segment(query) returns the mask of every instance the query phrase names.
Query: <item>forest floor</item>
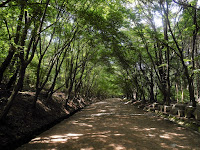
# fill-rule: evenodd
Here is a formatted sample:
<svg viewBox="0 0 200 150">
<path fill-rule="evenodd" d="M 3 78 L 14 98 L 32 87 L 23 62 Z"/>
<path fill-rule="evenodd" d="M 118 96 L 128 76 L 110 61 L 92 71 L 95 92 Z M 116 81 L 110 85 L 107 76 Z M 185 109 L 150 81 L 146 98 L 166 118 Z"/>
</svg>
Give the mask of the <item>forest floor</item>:
<svg viewBox="0 0 200 150">
<path fill-rule="evenodd" d="M 20 92 L 14 102 L 12 107 L 7 116 L 6 121 L 0 124 L 0 149 L 13 149 L 18 146 L 25 142 L 27 142 L 33 138 L 34 136 L 51 127 L 64 119 L 68 117 L 85 106 L 90 104 L 92 101 L 86 101 L 82 99 L 76 99 L 72 102 L 73 101 L 69 101 L 67 109 L 65 109 L 65 102 L 66 96 L 62 93 L 55 93 L 52 99 L 48 101 L 43 97 L 45 96 L 40 96 L 38 100 L 36 109 L 33 109 L 32 107 L 34 96 L 34 92 Z M 3 107 L 6 103 L 5 99 L 1 99 L 0 104 L 0 112 L 2 111 Z"/>
<path fill-rule="evenodd" d="M 134 106 L 126 104 L 121 99 L 113 98 L 111 99 L 107 99 L 103 101 L 95 103 L 83 109 L 72 116 L 39 135 L 28 143 L 18 148 L 19 150 L 28 149 L 28 150 L 35 149 L 51 149 L 58 150 L 56 149 L 85 150 L 131 150 L 149 150 L 174 149 L 172 150 L 181 149 L 189 149 L 200 150 L 200 135 L 179 125 L 159 117 L 154 113 L 150 112 L 146 112 Z"/>
</svg>

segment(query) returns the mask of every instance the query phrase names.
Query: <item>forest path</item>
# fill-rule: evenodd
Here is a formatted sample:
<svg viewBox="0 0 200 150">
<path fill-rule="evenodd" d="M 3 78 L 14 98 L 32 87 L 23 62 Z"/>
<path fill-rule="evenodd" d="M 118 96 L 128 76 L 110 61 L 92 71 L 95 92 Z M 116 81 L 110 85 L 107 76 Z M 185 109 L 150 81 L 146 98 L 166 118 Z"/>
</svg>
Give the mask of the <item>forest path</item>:
<svg viewBox="0 0 200 150">
<path fill-rule="evenodd" d="M 20 147 L 19 150 L 24 149 L 29 150 L 33 149 L 37 149 L 41 150 L 43 149 L 62 150 L 135 150 L 150 150 L 173 149 L 191 149 L 200 150 L 200 135 L 196 134 L 189 130 L 179 126 L 173 123 L 162 119 L 155 116 L 151 113 L 147 113 L 134 107 L 131 105 L 126 105 L 117 98 L 107 99 L 103 101 L 95 103 L 78 112 L 71 117 L 65 120 L 48 130 L 38 136 L 27 144 Z"/>
</svg>

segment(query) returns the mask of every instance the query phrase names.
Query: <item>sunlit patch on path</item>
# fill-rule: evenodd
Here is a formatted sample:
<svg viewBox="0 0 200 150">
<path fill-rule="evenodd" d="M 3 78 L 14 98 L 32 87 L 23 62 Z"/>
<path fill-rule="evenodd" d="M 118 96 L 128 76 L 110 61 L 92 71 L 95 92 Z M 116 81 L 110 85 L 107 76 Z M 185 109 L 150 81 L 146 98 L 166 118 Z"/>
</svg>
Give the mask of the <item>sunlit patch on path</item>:
<svg viewBox="0 0 200 150">
<path fill-rule="evenodd" d="M 119 150 L 150 149 L 154 150 L 169 149 L 191 149 L 200 150 L 200 136 L 191 131 L 177 125 L 168 121 L 166 121 L 148 113 L 144 113 L 144 112 L 130 105 L 125 105 L 118 99 L 107 99 L 107 100 L 93 104 L 90 106 L 77 113 L 76 114 L 33 139 L 27 144 L 23 145 L 18 149 L 51 149 L 58 150 L 62 149 L 79 150 Z"/>
</svg>

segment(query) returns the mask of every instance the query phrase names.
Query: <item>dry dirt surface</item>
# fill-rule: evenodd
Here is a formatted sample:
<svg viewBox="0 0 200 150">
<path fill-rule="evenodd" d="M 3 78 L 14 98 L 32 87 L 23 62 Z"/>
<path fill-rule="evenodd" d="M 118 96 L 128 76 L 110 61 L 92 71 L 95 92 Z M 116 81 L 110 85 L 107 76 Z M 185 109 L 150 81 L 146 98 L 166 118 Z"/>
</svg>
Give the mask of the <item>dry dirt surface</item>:
<svg viewBox="0 0 200 150">
<path fill-rule="evenodd" d="M 131 105 L 126 105 L 119 99 L 114 98 L 112 99 L 107 99 L 103 101 L 95 103 L 89 106 L 67 119 L 58 124 L 49 130 L 45 132 L 33 139 L 27 144 L 26 144 L 17 149 L 20 150 L 27 150 L 36 149 L 43 150 L 41 149 L 64 150 L 155 150 L 172 149 L 174 150 L 179 149 L 196 150 L 200 150 L 200 135 L 196 133 L 171 122 L 158 117 L 151 113 L 147 113 L 143 111 L 138 109 Z"/>
</svg>

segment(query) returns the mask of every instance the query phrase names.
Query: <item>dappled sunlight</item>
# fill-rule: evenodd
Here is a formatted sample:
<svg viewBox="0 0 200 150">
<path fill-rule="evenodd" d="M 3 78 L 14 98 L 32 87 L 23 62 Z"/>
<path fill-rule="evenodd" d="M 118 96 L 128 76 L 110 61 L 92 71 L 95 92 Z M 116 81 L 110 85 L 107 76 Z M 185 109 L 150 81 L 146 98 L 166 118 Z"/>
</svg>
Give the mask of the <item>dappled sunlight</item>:
<svg viewBox="0 0 200 150">
<path fill-rule="evenodd" d="M 172 138 L 178 139 L 176 138 L 185 139 L 184 135 L 185 136 L 184 134 L 172 133 L 166 132 L 165 134 L 159 135 L 160 138 L 169 139 L 174 139 Z"/>
<path fill-rule="evenodd" d="M 41 107 L 47 112 L 48 111 L 50 111 L 50 107 L 49 109 L 44 103 L 43 104 L 41 100 L 37 100 L 37 104 Z"/>
<path fill-rule="evenodd" d="M 151 132 L 155 132 L 156 128 L 143 128 L 136 126 L 132 128 L 130 128 L 130 130 L 134 130 L 136 132 L 141 132 L 146 133 Z"/>
<path fill-rule="evenodd" d="M 99 112 L 106 112 L 108 110 L 99 110 Z"/>
<path fill-rule="evenodd" d="M 101 137 L 106 138 L 107 138 L 109 133 L 111 132 L 109 131 L 102 131 L 104 132 L 91 133 L 87 133 L 88 136 L 94 137 L 98 137 L 103 138 Z"/>
<path fill-rule="evenodd" d="M 58 146 L 57 150 L 60 147 L 66 147 L 66 149 L 70 149 L 75 150 L 79 149 L 83 150 L 110 149 L 115 150 L 138 149 L 151 149 L 155 150 L 166 149 L 198 149 L 200 146 L 200 138 L 196 135 L 183 128 L 173 124 L 170 122 L 152 116 L 132 107 L 132 106 L 124 105 L 127 107 L 122 107 L 121 104 L 116 102 L 115 105 L 107 101 L 106 103 L 103 102 L 94 104 L 86 109 L 74 115 L 68 120 L 66 120 L 44 133 L 40 136 L 34 139 L 30 143 L 31 147 L 46 147 L 46 149 L 52 149 Z M 191 144 L 192 140 L 195 144 Z"/>
<path fill-rule="evenodd" d="M 108 136 L 101 134 L 103 135 L 96 134 L 98 135 L 93 135 L 90 137 L 97 137 L 106 138 Z"/>
<path fill-rule="evenodd" d="M 172 150 L 179 149 L 186 149 L 186 150 L 191 148 L 188 146 L 182 146 L 174 143 L 169 145 L 168 145 L 165 143 L 161 143 L 161 147 L 167 149 L 174 149 Z"/>
<path fill-rule="evenodd" d="M 112 115 L 114 113 L 98 113 L 96 114 L 92 114 L 91 116 L 93 117 L 106 115 Z"/>
<path fill-rule="evenodd" d="M 129 128 L 132 130 L 136 130 L 140 129 L 136 126 L 137 127 Z"/>
<path fill-rule="evenodd" d="M 112 106 L 105 106 L 105 108 L 112 108 Z"/>
<path fill-rule="evenodd" d="M 77 121 L 72 121 L 74 122 L 70 122 L 75 125 L 76 125 L 76 124 L 80 126 L 93 127 L 93 125 L 88 124 L 84 123 L 80 123 Z"/>
<path fill-rule="evenodd" d="M 161 138 L 167 139 L 171 139 L 171 138 L 169 134 L 165 134 L 158 136 Z"/>
<path fill-rule="evenodd" d="M 31 140 L 30 144 L 39 143 L 64 143 L 68 141 L 66 140 L 73 139 L 77 139 L 81 136 L 83 136 L 83 134 L 79 134 L 69 133 L 68 134 L 60 135 L 55 135 L 47 137 L 39 137 L 32 140 Z"/>
<path fill-rule="evenodd" d="M 155 135 L 151 134 L 149 134 L 145 136 L 149 137 L 155 137 Z"/>
<path fill-rule="evenodd" d="M 155 130 L 157 129 L 155 128 L 144 128 L 144 130 L 148 131 Z"/>
<path fill-rule="evenodd" d="M 175 129 L 180 131 L 185 129 L 182 127 L 178 127 Z"/>
<path fill-rule="evenodd" d="M 115 150 L 122 150 L 127 149 L 123 146 L 118 144 L 110 144 L 109 146 L 113 148 Z"/>
<path fill-rule="evenodd" d="M 68 109 L 63 109 L 66 114 L 70 114 L 70 111 L 66 110 Z"/>
<path fill-rule="evenodd" d="M 96 105 L 103 104 L 107 104 L 109 102 L 102 101 L 100 102 L 98 102 L 94 105 L 98 104 Z"/>
<path fill-rule="evenodd" d="M 112 134 L 115 136 L 125 136 L 125 134 Z"/>
<path fill-rule="evenodd" d="M 115 109 L 109 109 L 109 111 L 114 112 L 118 111 Z"/>
<path fill-rule="evenodd" d="M 94 150 L 94 148 L 92 147 L 88 147 L 86 148 L 82 148 L 79 150 Z"/>
</svg>

